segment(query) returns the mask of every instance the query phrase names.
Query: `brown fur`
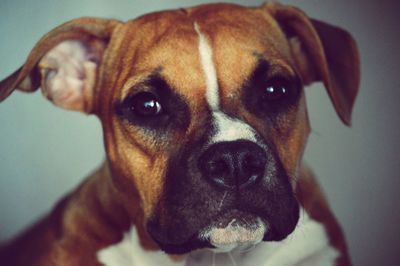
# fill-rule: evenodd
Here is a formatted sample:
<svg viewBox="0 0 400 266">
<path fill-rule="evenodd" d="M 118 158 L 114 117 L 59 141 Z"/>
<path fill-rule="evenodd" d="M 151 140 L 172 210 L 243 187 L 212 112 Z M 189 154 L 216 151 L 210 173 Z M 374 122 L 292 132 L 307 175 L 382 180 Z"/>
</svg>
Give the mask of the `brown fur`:
<svg viewBox="0 0 400 266">
<path fill-rule="evenodd" d="M 207 103 L 205 97 L 205 81 L 198 53 L 198 37 L 193 26 L 195 20 L 212 47 L 220 89 L 221 107 L 224 111 L 234 113 L 274 143 L 284 166 L 290 176 L 297 176 L 297 180 L 290 180 L 302 205 L 312 217 L 326 226 L 332 244 L 343 253 L 336 265 L 350 265 L 343 234 L 309 169 L 301 168 L 301 159 L 310 129 L 303 94 L 298 105 L 283 117 L 278 117 L 276 124 L 267 125 L 249 113 L 238 101 L 241 87 L 256 65 L 258 57 L 262 57 L 271 62 L 270 74 L 293 75 L 298 72 L 306 85 L 315 80 L 323 80 L 338 113 L 345 123 L 349 124 L 351 110 L 358 87 L 358 58 L 351 38 L 346 41 L 351 48 L 351 66 L 344 70 L 349 78 L 339 80 L 340 71 L 331 59 L 335 56 L 324 50 L 327 35 L 320 41 L 317 31 L 324 31 L 325 25 L 319 24 L 315 30 L 311 20 L 296 9 L 275 4 L 267 4 L 260 8 L 246 8 L 234 5 L 217 4 L 202 6 L 185 10 L 154 13 L 125 23 L 117 21 L 86 18 L 74 20 L 59 27 L 47 35 L 35 46 L 23 67 L 0 84 L 0 100 L 4 99 L 16 88 L 25 91 L 34 91 L 40 84 L 38 63 L 45 53 L 61 41 L 69 39 L 79 39 L 103 55 L 95 74 L 96 84 L 85 99 L 84 107 L 70 108 L 96 114 L 102 122 L 107 157 L 107 161 L 100 170 L 88 178 L 77 190 L 66 197 L 48 216 L 2 251 L 2 262 L 16 258 L 15 265 L 98 265 L 95 254 L 98 250 L 121 240 L 123 232 L 133 223 L 137 226 L 142 246 L 147 249 L 157 249 L 157 245 L 149 238 L 144 225 L 160 198 L 163 189 L 165 172 L 169 156 L 201 131 Z M 166 80 L 187 102 L 190 109 L 191 123 L 185 132 L 179 131 L 159 141 L 141 129 L 119 119 L 114 112 L 114 105 L 131 92 L 133 87 L 155 71 L 161 71 Z M 297 39 L 289 41 L 282 28 L 295 34 Z"/>
<path fill-rule="evenodd" d="M 315 178 L 313 173 L 307 165 L 303 165 L 296 190 L 296 194 L 301 204 L 310 216 L 312 218 L 324 224 L 326 230 L 330 239 L 330 243 L 338 250 L 341 252 L 341 256 L 337 259 L 336 264 L 337 266 L 350 265 L 350 260 L 344 235 L 335 217 L 331 211 L 328 203 L 320 186 Z"/>
</svg>

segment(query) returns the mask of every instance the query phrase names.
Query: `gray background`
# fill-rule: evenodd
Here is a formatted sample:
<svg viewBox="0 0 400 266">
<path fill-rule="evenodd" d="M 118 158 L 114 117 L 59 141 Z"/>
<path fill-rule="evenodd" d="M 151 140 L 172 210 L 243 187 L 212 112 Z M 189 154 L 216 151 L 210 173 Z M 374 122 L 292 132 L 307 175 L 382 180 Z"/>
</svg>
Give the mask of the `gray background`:
<svg viewBox="0 0 400 266">
<path fill-rule="evenodd" d="M 355 106 L 352 128 L 346 128 L 337 117 L 322 86 L 317 84 L 307 89 L 308 105 L 313 131 L 310 138 L 305 157 L 318 175 L 333 209 L 346 232 L 354 265 L 400 265 L 399 250 L 400 224 L 399 191 L 400 187 L 399 170 L 399 91 L 400 33 L 397 15 L 400 9 L 395 1 L 295 0 L 282 2 L 299 6 L 312 17 L 344 27 L 352 33 L 359 45 L 362 63 L 362 75 L 361 90 Z M 47 211 L 61 196 L 75 187 L 91 171 L 100 164 L 104 156 L 100 125 L 96 118 L 55 108 L 38 93 L 28 95 L 17 92 L 0 105 L 0 240 L 8 239 Z M 151 11 L 196 4 L 204 1 L 158 1 L 160 2 L 117 0 L 22 1 L 0 0 L 0 78 L 5 77 L 20 66 L 35 43 L 42 35 L 61 23 L 74 18 L 88 15 L 126 20 Z M 260 4 L 261 1 L 244 1 L 233 2 L 251 5 Z"/>
</svg>

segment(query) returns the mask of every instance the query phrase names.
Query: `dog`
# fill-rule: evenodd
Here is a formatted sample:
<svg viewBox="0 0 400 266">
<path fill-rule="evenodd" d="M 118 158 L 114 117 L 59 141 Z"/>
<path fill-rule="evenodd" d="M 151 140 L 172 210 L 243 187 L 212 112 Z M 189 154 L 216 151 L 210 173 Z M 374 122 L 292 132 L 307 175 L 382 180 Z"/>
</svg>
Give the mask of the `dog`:
<svg viewBox="0 0 400 266">
<path fill-rule="evenodd" d="M 148 14 L 127 22 L 110 19 L 81 18 L 65 23 L 46 34 L 34 47 L 24 65 L 0 83 L 0 101 L 16 90 L 32 92 L 38 89 L 56 106 L 95 115 L 101 120 L 107 157 L 103 165 L 75 190 L 60 201 L 48 215 L 1 249 L 0 264 L 5 265 L 227 265 L 351 265 L 345 238 L 310 168 L 301 160 L 310 130 L 305 100 L 304 86 L 322 80 L 339 118 L 350 126 L 352 108 L 358 91 L 360 75 L 357 46 L 350 34 L 341 29 L 310 18 L 297 8 L 276 3 L 267 3 L 256 8 L 230 4 L 212 4 Z"/>
</svg>

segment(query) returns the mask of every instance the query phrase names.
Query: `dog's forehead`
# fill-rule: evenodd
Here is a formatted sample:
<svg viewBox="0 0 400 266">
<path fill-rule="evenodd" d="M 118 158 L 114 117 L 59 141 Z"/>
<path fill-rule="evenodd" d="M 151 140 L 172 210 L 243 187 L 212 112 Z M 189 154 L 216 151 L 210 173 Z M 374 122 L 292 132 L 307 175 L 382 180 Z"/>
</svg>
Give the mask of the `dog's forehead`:
<svg viewBox="0 0 400 266">
<path fill-rule="evenodd" d="M 221 95 L 229 96 L 231 93 L 235 93 L 251 75 L 260 60 L 264 60 L 268 62 L 270 67 L 270 71 L 285 71 L 289 74 L 294 74 L 289 64 L 290 60 L 290 52 L 287 40 L 277 23 L 267 11 L 255 8 L 249 8 L 227 5 L 217 6 L 204 10 L 200 9 L 197 13 L 193 14 L 193 18 L 199 26 L 199 34 L 204 35 L 206 41 L 210 47 L 212 54 L 212 60 L 216 70 L 219 90 Z"/>
<path fill-rule="evenodd" d="M 199 40 L 202 36 L 210 49 L 212 65 L 214 65 L 221 93 L 239 88 L 254 69 L 261 56 L 272 63 L 288 59 L 289 50 L 285 39 L 276 22 L 266 11 L 254 8 L 249 8 L 228 4 L 218 4 L 216 5 L 205 5 L 190 9 L 185 9 L 149 14 L 127 23 L 126 32 L 126 52 L 121 60 L 127 61 L 122 65 L 131 65 L 132 69 L 123 71 L 130 72 L 125 76 L 135 76 L 144 77 L 155 71 L 159 71 L 172 87 L 187 98 L 198 98 L 206 92 L 206 79 L 199 46 Z"/>
<path fill-rule="evenodd" d="M 183 95 L 193 93 L 193 88 L 202 89 L 202 77 L 200 61 L 198 53 L 198 37 L 194 29 L 193 21 L 183 11 L 167 11 L 157 13 L 149 14 L 126 23 L 123 29 L 124 38 L 121 42 L 119 50 L 124 48 L 125 52 L 121 57 L 121 65 L 125 67 L 121 71 L 121 78 L 128 80 L 133 77 L 133 81 L 138 83 L 155 73 L 160 74 L 167 82 L 172 87 Z M 131 85 L 123 87 L 122 95 L 128 95 Z"/>
</svg>

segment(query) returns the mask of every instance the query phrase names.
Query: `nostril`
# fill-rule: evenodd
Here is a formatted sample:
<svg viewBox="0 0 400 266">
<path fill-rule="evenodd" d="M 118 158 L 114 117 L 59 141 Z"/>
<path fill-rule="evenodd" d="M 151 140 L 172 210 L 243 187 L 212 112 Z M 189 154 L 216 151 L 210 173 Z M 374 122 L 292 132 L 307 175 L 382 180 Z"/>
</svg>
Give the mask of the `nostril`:
<svg viewBox="0 0 400 266">
<path fill-rule="evenodd" d="M 258 154 L 246 153 L 248 154 L 244 154 L 242 158 L 242 168 L 250 172 L 257 172 L 257 173 L 264 170 L 266 162 L 265 156 L 262 155 L 264 154 Z"/>
<path fill-rule="evenodd" d="M 239 174 L 237 178 L 238 184 L 240 187 L 244 187 L 248 185 L 253 184 L 263 175 L 265 169 L 266 163 L 266 158 L 265 153 L 256 152 L 252 151 L 246 151 L 242 153 L 239 159 Z"/>
<path fill-rule="evenodd" d="M 242 167 L 245 169 L 250 170 L 254 168 L 257 168 L 259 164 L 251 154 L 245 154 L 243 159 L 242 160 Z"/>
<path fill-rule="evenodd" d="M 219 159 L 213 160 L 208 161 L 206 164 L 206 170 L 208 173 L 209 174 L 215 176 L 229 174 L 230 172 L 230 168 L 228 164 L 224 159 L 220 158 Z"/>
<path fill-rule="evenodd" d="M 202 161 L 200 165 L 203 173 L 207 178 L 215 184 L 226 188 L 231 187 L 235 185 L 234 174 L 233 175 L 234 169 L 232 158 L 229 154 L 221 153 L 217 153 L 213 154 L 206 154 L 202 157 Z"/>
</svg>

